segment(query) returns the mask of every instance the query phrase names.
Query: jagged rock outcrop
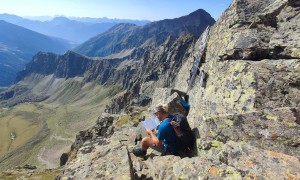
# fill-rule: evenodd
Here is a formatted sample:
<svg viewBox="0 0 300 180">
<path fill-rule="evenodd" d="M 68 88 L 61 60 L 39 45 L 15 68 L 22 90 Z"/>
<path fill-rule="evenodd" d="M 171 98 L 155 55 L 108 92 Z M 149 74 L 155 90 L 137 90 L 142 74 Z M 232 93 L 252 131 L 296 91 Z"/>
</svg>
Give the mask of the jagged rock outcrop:
<svg viewBox="0 0 300 180">
<path fill-rule="evenodd" d="M 218 19 L 217 26 L 215 26 L 211 29 L 209 43 L 207 49 L 207 60 L 215 61 L 234 60 L 242 59 L 256 61 L 254 60 L 271 59 L 288 59 L 299 58 L 299 38 L 297 35 L 299 32 L 299 28 L 297 24 L 299 23 L 299 11 L 297 7 L 290 6 L 290 1 L 286 0 L 280 1 L 266 0 L 262 2 L 260 1 L 233 1 L 230 8 Z"/>
<path fill-rule="evenodd" d="M 20 72 L 17 77 L 17 81 L 21 80 L 25 77 L 33 73 L 38 74 L 44 75 L 48 75 L 52 74 L 59 78 L 70 78 L 78 76 L 82 76 L 87 80 L 85 81 L 97 80 L 101 83 L 105 83 L 108 78 L 109 74 L 111 74 L 112 69 L 121 63 L 121 59 L 105 59 L 101 60 L 91 58 L 69 51 L 62 55 L 57 55 L 52 53 L 40 52 L 34 56 L 31 62 L 26 65 L 26 69 Z M 101 79 L 96 79 L 99 77 Z"/>
<path fill-rule="evenodd" d="M 104 113 L 98 119 L 96 125 L 92 128 L 81 132 L 76 136 L 76 140 L 71 147 L 71 151 L 77 150 L 77 154 L 75 159 L 67 163 L 65 170 L 63 172 L 62 179 L 100 179 L 105 179 L 109 178 L 120 179 L 131 179 L 131 169 L 128 154 L 127 148 L 122 142 L 126 140 L 123 138 L 127 136 L 131 133 L 123 131 L 122 130 L 122 134 L 115 132 L 115 123 L 120 115 L 115 115 Z M 134 138 L 132 138 L 131 142 L 134 142 Z"/>
<path fill-rule="evenodd" d="M 97 119 L 96 124 L 95 126 L 90 129 L 83 131 L 79 132 L 76 137 L 75 142 L 72 144 L 71 149 L 72 150 L 76 149 L 77 150 L 87 141 L 94 139 L 92 138 L 103 137 L 107 138 L 109 137 L 114 133 L 114 129 L 113 122 L 117 120 L 118 119 L 118 115 L 112 116 L 114 115 L 109 115 L 105 113 L 103 113 L 102 116 Z"/>
<path fill-rule="evenodd" d="M 206 88 L 201 88 L 197 82 L 191 92 L 191 104 L 198 109 L 191 109 L 190 118 L 195 118 L 195 122 L 201 122 L 209 117 L 220 116 L 228 114 L 238 114 L 256 111 L 286 107 L 299 107 L 299 98 L 297 95 L 299 92 L 299 58 L 293 55 L 299 51 L 300 45 L 298 37 L 300 33 L 298 22 L 299 22 L 299 8 L 290 5 L 290 1 L 264 1 L 263 3 L 259 1 L 234 1 L 229 8 L 211 29 L 206 52 L 205 61 L 201 68 L 208 74 Z M 271 26 L 264 24 L 262 20 L 258 20 L 266 11 L 276 16 L 276 27 Z M 276 52 L 272 42 L 279 40 L 284 43 L 279 43 L 277 47 L 284 47 L 284 51 Z M 256 26 L 250 25 L 255 19 Z M 290 36 L 285 36 L 281 33 L 288 33 Z"/>
</svg>

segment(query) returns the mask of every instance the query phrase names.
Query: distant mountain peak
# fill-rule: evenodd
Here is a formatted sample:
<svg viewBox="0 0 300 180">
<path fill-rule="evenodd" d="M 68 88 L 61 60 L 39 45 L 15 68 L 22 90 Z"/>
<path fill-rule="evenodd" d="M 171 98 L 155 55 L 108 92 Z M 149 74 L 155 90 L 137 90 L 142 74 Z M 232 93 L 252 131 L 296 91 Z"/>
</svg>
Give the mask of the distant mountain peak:
<svg viewBox="0 0 300 180">
<path fill-rule="evenodd" d="M 156 46 L 164 42 L 167 38 L 171 37 L 175 39 L 184 34 L 192 34 L 197 38 L 209 24 L 209 26 L 214 25 L 215 21 L 207 12 L 202 9 L 200 9 L 188 15 L 173 19 L 167 19 L 146 24 L 145 26 L 138 26 L 131 24 L 119 24 L 113 27 L 107 31 L 95 37 L 75 48 L 76 52 L 89 56 L 100 56 L 102 57 L 121 52 L 125 49 L 129 50 L 144 44 L 147 46 L 153 45 Z"/>
<path fill-rule="evenodd" d="M 210 14 L 208 12 L 203 9 L 199 9 L 187 15 L 188 16 L 192 16 L 202 14 Z"/>
</svg>

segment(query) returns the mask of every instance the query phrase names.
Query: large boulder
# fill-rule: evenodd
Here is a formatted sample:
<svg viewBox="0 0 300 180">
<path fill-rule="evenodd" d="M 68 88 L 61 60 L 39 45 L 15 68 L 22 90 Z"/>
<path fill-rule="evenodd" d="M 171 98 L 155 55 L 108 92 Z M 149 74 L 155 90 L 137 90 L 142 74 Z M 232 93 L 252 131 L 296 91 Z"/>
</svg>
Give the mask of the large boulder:
<svg viewBox="0 0 300 180">
<path fill-rule="evenodd" d="M 156 106 L 160 103 L 167 104 L 168 106 L 169 113 L 174 114 L 181 114 L 185 115 L 187 114 L 187 110 L 183 107 L 180 101 L 180 98 L 183 98 L 179 96 L 178 93 L 172 93 L 172 89 L 168 88 L 156 88 L 153 95 L 149 113 L 153 113 Z"/>
<path fill-rule="evenodd" d="M 79 149 L 85 142 L 99 137 L 109 137 L 113 134 L 114 130 L 114 126 L 113 123 L 117 120 L 119 116 L 117 115 L 102 113 L 102 115 L 97 119 L 96 124 L 96 125 L 89 129 L 82 131 L 79 132 L 76 136 L 75 142 L 72 144 L 71 149 L 71 150 L 75 149 Z"/>
<path fill-rule="evenodd" d="M 213 154 L 217 154 L 220 149 L 229 141 L 233 141 L 251 145 L 263 149 L 282 153 L 300 158 L 299 153 L 300 140 L 299 136 L 300 126 L 300 107 L 296 108 L 283 108 L 265 111 L 261 111 L 242 114 L 229 115 L 221 117 L 217 117 L 206 119 L 199 126 L 201 130 L 200 132 L 200 138 L 198 139 L 199 145 L 199 155 L 205 156 Z"/>
</svg>

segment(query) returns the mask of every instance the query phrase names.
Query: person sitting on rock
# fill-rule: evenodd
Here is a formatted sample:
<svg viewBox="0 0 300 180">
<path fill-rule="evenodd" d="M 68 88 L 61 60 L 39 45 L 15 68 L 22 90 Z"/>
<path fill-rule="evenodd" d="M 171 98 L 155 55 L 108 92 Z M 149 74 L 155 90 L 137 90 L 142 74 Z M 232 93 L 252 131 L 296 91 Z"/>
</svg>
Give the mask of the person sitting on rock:
<svg viewBox="0 0 300 180">
<path fill-rule="evenodd" d="M 157 150 L 163 154 L 161 155 L 169 155 L 171 154 L 175 155 L 175 145 L 176 135 L 173 127 L 170 122 L 170 121 L 174 116 L 168 113 L 168 106 L 165 104 L 158 104 L 155 108 L 155 112 L 154 114 L 158 119 L 161 122 L 158 128 L 157 137 L 151 130 L 147 130 L 147 133 L 149 136 L 143 138 L 141 142 L 141 148 L 135 149 L 131 152 L 137 156 L 144 157 L 147 153 L 147 149 L 150 147 Z"/>
</svg>

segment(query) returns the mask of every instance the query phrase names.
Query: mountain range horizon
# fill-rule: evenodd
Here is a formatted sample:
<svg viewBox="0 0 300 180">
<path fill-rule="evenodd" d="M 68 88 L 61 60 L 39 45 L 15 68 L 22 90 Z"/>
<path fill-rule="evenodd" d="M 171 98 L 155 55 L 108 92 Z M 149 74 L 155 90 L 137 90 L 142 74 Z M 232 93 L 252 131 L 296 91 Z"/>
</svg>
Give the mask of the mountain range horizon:
<svg viewBox="0 0 300 180">
<path fill-rule="evenodd" d="M 41 33 L 46 35 L 53 36 L 63 39 L 68 40 L 74 43 L 81 43 L 88 39 L 88 38 L 101 33 L 113 26 L 119 23 L 130 23 L 142 26 L 152 21 L 144 20 L 118 19 L 100 18 L 78 17 L 56 16 L 50 19 L 45 21 L 39 20 L 32 20 L 25 17 L 5 13 L 0 15 L 0 19 L 13 24 Z M 70 29 L 65 30 L 64 24 L 67 24 L 76 30 L 78 34 L 74 34 L 74 36 L 69 36 L 65 33 L 53 32 L 55 27 L 59 27 L 62 28 L 61 31 L 65 31 L 70 34 Z M 99 30 L 90 32 L 92 28 L 99 28 Z M 86 25 L 89 28 L 82 32 L 82 28 L 85 28 Z M 79 34 L 84 37 L 80 38 L 75 36 L 79 36 Z M 83 34 L 87 32 L 87 35 Z"/>
<path fill-rule="evenodd" d="M 131 22 L 132 20 L 132 24 L 134 22 L 138 25 L 142 25 L 153 21 L 145 19 L 144 20 L 130 19 L 125 19 L 127 18 L 121 19 L 117 18 L 99 17 L 94 17 L 82 16 L 84 17 L 76 16 L 57 15 L 52 16 L 44 15 L 46 16 L 40 15 L 42 16 L 22 16 L 14 14 L 6 13 L 0 13 L 0 16 L 1 20 L 8 19 L 19 19 L 20 21 L 20 18 L 35 21 L 39 21 L 43 22 L 47 21 L 51 21 L 57 18 L 66 18 L 71 20 L 75 20 L 83 22 L 97 23 L 110 22 L 116 22 L 120 23 Z M 159 21 L 161 20 L 156 20 Z"/>
</svg>

